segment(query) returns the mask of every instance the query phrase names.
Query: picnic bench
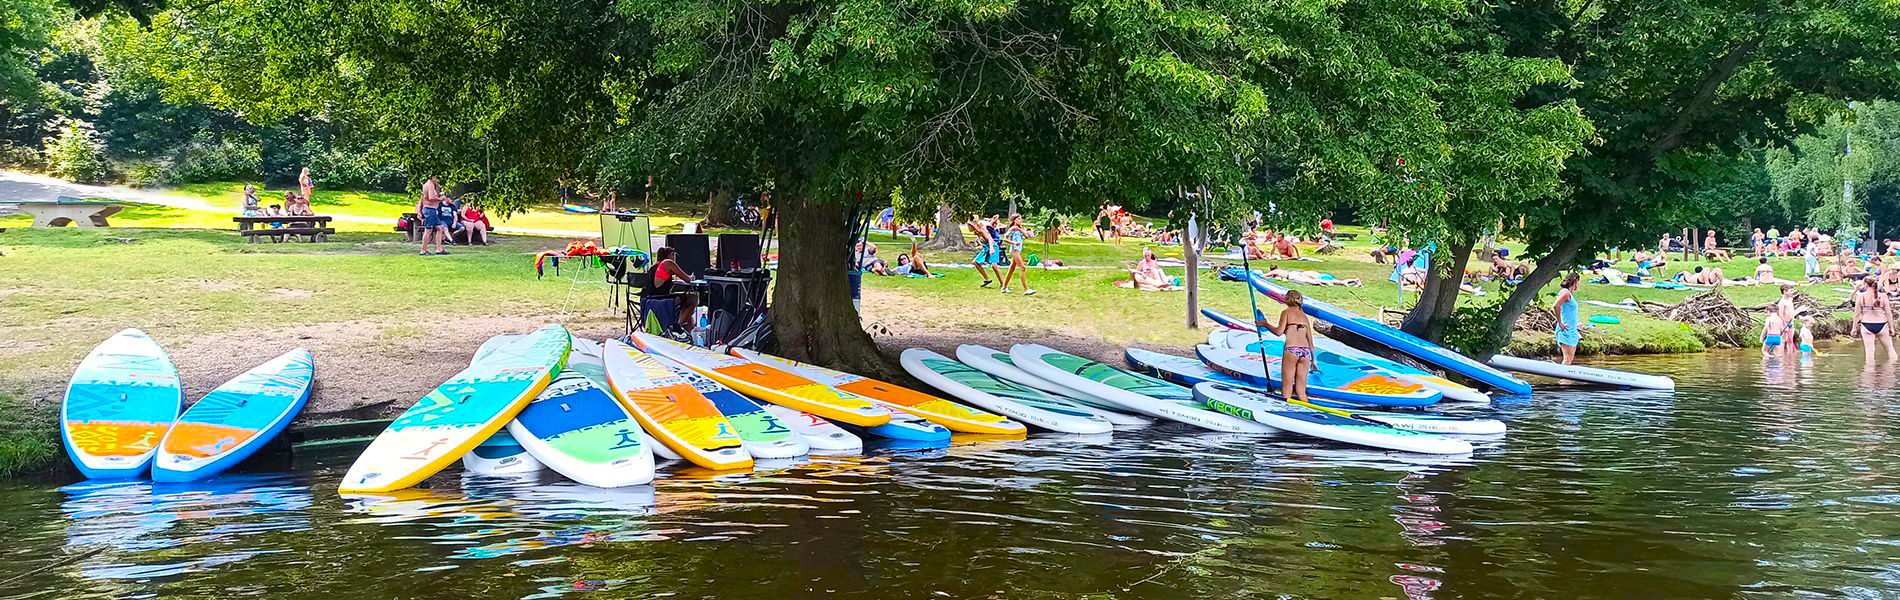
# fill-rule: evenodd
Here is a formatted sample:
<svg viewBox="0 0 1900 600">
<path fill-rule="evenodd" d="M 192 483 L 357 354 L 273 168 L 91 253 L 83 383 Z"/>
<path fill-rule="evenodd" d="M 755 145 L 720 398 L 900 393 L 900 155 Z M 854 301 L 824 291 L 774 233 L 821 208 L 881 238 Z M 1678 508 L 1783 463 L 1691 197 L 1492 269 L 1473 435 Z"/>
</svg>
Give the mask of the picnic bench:
<svg viewBox="0 0 1900 600">
<path fill-rule="evenodd" d="M 232 218 L 237 224 L 237 233 L 254 244 L 260 236 L 269 236 L 275 241 L 282 241 L 287 237 L 293 238 L 301 237 L 310 242 L 324 242 L 336 230 L 328 226 L 334 217 L 318 215 L 294 216 L 283 216 L 237 216 Z M 273 226 L 281 223 L 281 227 Z"/>
<path fill-rule="evenodd" d="M 32 215 L 34 227 L 61 227 L 71 224 L 81 228 L 100 227 L 110 227 L 107 218 L 123 210 L 124 206 L 107 202 L 90 201 L 69 197 L 59 197 L 53 201 L 26 201 L 15 203 L 19 211 Z"/>
</svg>

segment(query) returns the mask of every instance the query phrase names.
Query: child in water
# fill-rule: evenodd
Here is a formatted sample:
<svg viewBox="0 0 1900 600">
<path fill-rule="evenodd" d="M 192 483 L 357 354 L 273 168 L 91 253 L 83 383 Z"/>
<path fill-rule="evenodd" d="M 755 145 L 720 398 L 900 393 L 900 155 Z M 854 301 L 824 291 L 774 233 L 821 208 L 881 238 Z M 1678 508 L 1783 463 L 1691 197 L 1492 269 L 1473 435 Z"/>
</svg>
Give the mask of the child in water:
<svg viewBox="0 0 1900 600">
<path fill-rule="evenodd" d="M 1801 324 L 1799 331 L 1799 345 L 1798 349 L 1801 353 L 1808 354 L 1813 354 L 1814 350 L 1813 343 L 1814 339 L 1812 330 L 1813 316 L 1808 314 L 1804 314 L 1799 317 Z"/>
<path fill-rule="evenodd" d="M 1770 312 L 1767 317 L 1764 326 L 1761 341 L 1764 356 L 1771 356 L 1778 352 L 1784 340 L 1780 334 L 1785 329 L 1785 325 L 1779 314 L 1775 312 Z"/>
</svg>

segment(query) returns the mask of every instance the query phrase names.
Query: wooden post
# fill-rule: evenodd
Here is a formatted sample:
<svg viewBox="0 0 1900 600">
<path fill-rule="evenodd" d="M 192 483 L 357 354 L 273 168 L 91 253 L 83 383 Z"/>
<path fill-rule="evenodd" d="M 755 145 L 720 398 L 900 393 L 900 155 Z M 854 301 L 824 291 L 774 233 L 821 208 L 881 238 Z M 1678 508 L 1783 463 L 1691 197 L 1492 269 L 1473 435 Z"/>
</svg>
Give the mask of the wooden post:
<svg viewBox="0 0 1900 600">
<path fill-rule="evenodd" d="M 1199 225 L 1197 219 L 1197 211 L 1191 208 L 1189 220 L 1181 238 L 1185 260 L 1187 264 L 1185 281 L 1187 301 L 1187 326 L 1191 329 L 1198 329 L 1199 310 L 1198 303 L 1198 266 L 1200 255 L 1197 244 Z M 1196 202 L 1205 201 L 1205 187 L 1200 188 L 1202 196 Z M 1199 206 L 1194 202 L 1190 202 L 1189 206 Z M 1181 196 L 1177 186 L 1177 197 Z"/>
</svg>

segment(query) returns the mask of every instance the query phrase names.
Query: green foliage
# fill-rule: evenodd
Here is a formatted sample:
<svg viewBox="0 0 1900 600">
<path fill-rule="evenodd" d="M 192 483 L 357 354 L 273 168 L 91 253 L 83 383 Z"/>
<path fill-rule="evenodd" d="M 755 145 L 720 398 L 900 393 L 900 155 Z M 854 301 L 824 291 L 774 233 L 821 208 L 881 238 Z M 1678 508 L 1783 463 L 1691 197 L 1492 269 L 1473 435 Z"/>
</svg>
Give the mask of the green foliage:
<svg viewBox="0 0 1900 600">
<path fill-rule="evenodd" d="M 1698 224 L 1704 214 L 1688 202 L 1704 179 L 1756 143 L 1779 146 L 1844 108 L 1843 100 L 1900 96 L 1900 45 L 1891 33 L 1900 27 L 1900 5 L 1878 0 L 1793 4 L 1764 0 L 1691 0 L 1668 2 L 1609 1 L 1580 8 L 1559 1 L 1505 6 L 1504 30 L 1515 53 L 1559 58 L 1572 66 L 1581 85 L 1541 90 L 1547 97 L 1573 99 L 1598 129 L 1599 140 L 1588 151 L 1567 162 L 1563 201 L 1548 203 L 1530 214 L 1533 255 L 1572 241 L 1585 257 L 1606 246 L 1632 247 L 1652 242 L 1657 232 Z"/>
<path fill-rule="evenodd" d="M 105 148 L 91 124 L 81 120 L 69 119 L 61 127 L 57 135 L 48 139 L 42 155 L 50 172 L 57 176 L 84 183 L 106 182 L 112 174 L 105 156 Z"/>
<path fill-rule="evenodd" d="M 1491 294 L 1490 300 L 1482 302 L 1466 302 L 1456 308 L 1451 314 L 1442 331 L 1442 343 L 1467 355 L 1484 356 L 1483 352 L 1498 347 L 1507 340 L 1494 340 L 1492 326 L 1502 313 L 1507 294 Z"/>
<path fill-rule="evenodd" d="M 0 98 L 14 98 L 32 95 L 37 84 L 37 66 L 39 53 L 49 43 L 53 30 L 68 17 L 58 0 L 0 0 Z"/>
</svg>

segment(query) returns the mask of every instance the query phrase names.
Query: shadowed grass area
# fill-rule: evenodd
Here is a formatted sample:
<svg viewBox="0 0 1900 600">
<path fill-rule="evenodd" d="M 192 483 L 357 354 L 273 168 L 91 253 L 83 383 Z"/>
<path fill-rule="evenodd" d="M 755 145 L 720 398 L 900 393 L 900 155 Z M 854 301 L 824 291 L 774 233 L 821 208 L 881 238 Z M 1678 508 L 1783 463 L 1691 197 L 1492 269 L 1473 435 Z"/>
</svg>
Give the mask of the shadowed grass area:
<svg viewBox="0 0 1900 600">
<path fill-rule="evenodd" d="M 43 407 L 37 408 L 28 406 L 13 395 L 6 392 L 0 392 L 0 479 L 47 471 L 57 465 L 62 453 L 58 439 L 56 418 L 52 410 Z"/>
</svg>

